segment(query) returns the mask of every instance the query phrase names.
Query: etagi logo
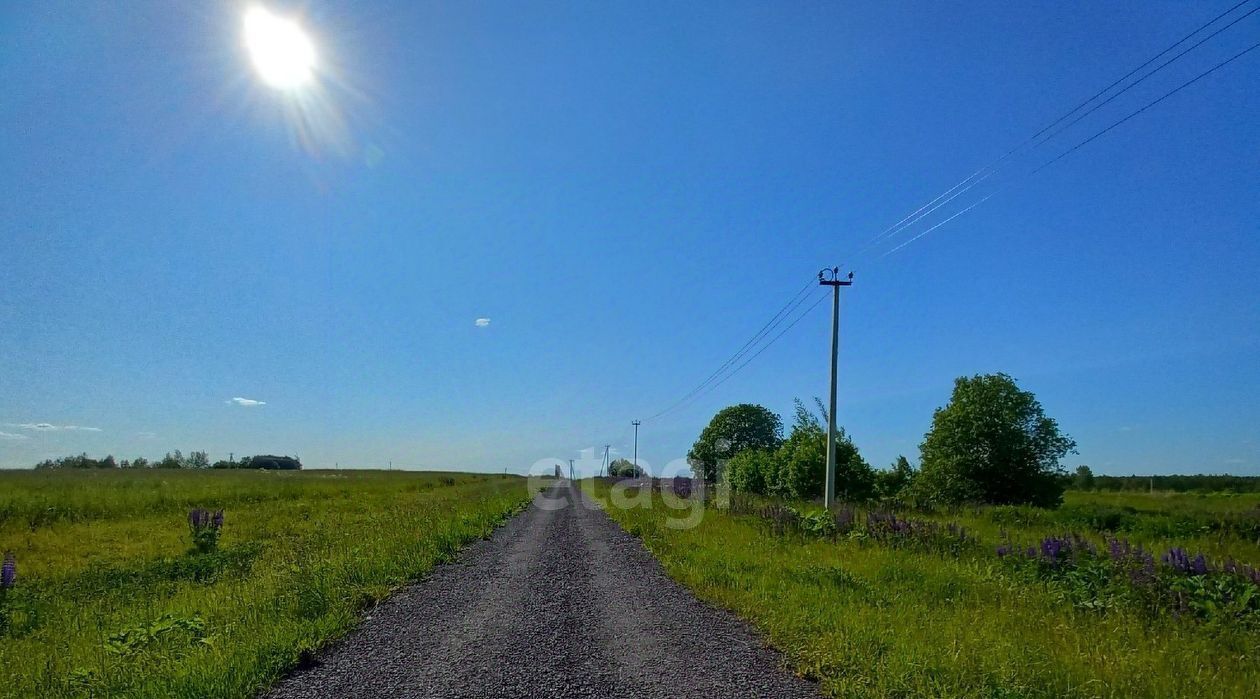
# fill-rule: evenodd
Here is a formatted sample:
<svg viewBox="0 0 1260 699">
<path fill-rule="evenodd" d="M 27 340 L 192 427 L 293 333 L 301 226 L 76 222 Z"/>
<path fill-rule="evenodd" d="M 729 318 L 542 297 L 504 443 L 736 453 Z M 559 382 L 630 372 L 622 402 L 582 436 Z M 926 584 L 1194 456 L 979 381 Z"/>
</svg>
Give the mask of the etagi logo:
<svg viewBox="0 0 1260 699">
<path fill-rule="evenodd" d="M 660 472 L 667 474 L 678 474 L 671 477 L 614 478 L 598 477 L 603 460 L 595 457 L 593 448 L 580 451 L 581 458 L 570 461 L 553 457 L 536 460 L 528 470 L 527 487 L 535 495 L 534 506 L 547 511 L 555 511 L 570 507 L 582 507 L 593 510 L 609 507 L 624 509 L 664 507 L 677 514 L 665 519 L 666 526 L 673 529 L 691 529 L 702 523 L 707 502 L 723 499 L 725 488 L 714 488 L 703 480 L 690 478 L 690 467 L 685 458 L 671 460 Z M 650 463 L 640 458 L 638 464 L 647 474 L 654 471 Z"/>
</svg>

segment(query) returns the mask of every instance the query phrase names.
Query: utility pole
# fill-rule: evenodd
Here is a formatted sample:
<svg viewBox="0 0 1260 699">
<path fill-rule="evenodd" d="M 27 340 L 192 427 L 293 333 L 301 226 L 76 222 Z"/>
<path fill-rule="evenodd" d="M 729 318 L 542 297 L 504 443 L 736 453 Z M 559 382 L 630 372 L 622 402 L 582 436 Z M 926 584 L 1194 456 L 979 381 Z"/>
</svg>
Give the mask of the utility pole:
<svg viewBox="0 0 1260 699">
<path fill-rule="evenodd" d="M 570 481 L 574 480 L 574 459 L 569 459 L 569 479 Z"/>
<path fill-rule="evenodd" d="M 637 451 L 638 429 L 641 424 L 641 421 L 636 419 L 631 422 L 634 427 L 634 439 L 633 462 L 637 474 L 638 469 L 637 464 Z"/>
<path fill-rule="evenodd" d="M 836 448 L 837 428 L 836 424 L 837 400 L 837 387 L 840 287 L 853 285 L 853 272 L 848 273 L 847 279 L 840 278 L 838 266 L 834 268 L 821 270 L 818 275 L 820 285 L 833 287 L 833 309 L 830 364 L 830 392 L 828 416 L 828 437 L 826 455 L 826 468 L 824 502 L 825 508 L 830 509 L 833 505 L 836 481 Z"/>
<path fill-rule="evenodd" d="M 603 460 L 601 466 L 600 475 L 601 477 L 605 474 L 605 470 L 609 465 L 609 453 L 610 445 L 606 444 L 604 448 L 604 453 Z"/>
</svg>

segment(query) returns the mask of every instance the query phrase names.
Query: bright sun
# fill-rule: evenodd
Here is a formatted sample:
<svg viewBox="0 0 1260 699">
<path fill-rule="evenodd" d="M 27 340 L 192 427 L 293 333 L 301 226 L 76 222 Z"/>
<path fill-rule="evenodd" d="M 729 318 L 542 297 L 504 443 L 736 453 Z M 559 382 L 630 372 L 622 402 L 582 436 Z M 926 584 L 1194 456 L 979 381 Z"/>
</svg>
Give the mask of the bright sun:
<svg viewBox="0 0 1260 699">
<path fill-rule="evenodd" d="M 245 42 L 255 67 L 264 81 L 273 87 L 280 89 L 295 89 L 307 83 L 312 79 L 316 59 L 314 45 L 296 22 L 275 15 L 260 7 L 253 7 L 246 12 L 244 19 Z"/>
</svg>

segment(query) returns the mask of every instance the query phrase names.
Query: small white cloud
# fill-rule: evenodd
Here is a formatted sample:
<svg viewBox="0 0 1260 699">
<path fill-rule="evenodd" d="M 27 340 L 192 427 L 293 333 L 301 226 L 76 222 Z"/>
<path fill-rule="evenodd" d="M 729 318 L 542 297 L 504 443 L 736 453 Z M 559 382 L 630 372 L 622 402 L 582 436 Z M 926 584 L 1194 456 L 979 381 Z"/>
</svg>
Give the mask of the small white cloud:
<svg viewBox="0 0 1260 699">
<path fill-rule="evenodd" d="M 474 320 L 474 325 L 481 328 L 488 327 L 491 323 L 491 319 L 487 317 L 481 317 Z"/>
<path fill-rule="evenodd" d="M 0 440 L 23 440 L 29 438 L 25 435 L 19 434 L 16 433 L 0 432 Z"/>
<path fill-rule="evenodd" d="M 48 423 L 5 423 L 5 426 L 18 428 L 27 430 L 48 432 L 51 431 L 77 431 L 102 432 L 101 428 L 70 425 L 55 425 Z"/>
<path fill-rule="evenodd" d="M 57 429 L 57 427 L 48 423 L 24 423 L 16 425 L 16 426 L 22 429 L 41 431 L 53 431 Z"/>
<path fill-rule="evenodd" d="M 235 397 L 226 402 L 230 404 L 233 404 L 244 407 L 253 407 L 266 405 L 266 402 L 242 397 Z"/>
</svg>

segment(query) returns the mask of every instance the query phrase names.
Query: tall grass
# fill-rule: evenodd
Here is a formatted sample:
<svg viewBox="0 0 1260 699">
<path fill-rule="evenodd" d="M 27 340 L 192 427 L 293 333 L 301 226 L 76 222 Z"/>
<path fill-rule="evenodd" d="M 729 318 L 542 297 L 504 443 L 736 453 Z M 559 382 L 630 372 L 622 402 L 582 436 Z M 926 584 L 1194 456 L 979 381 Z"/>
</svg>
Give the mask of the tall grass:
<svg viewBox="0 0 1260 699">
<path fill-rule="evenodd" d="M 0 634 L 0 696 L 250 697 L 354 625 L 360 611 L 395 587 L 422 575 L 470 541 L 484 536 L 530 498 L 520 478 L 422 473 L 337 472 L 116 472 L 0 473 L 0 550 L 14 551 L 21 575 L 3 602 L 5 619 Z M 193 552 L 186 515 L 196 505 L 225 511 L 226 522 L 216 548 L 208 553 Z"/>
<path fill-rule="evenodd" d="M 757 626 L 802 675 L 817 679 L 825 691 L 835 697 L 1230 697 L 1251 696 L 1260 685 L 1259 632 L 1243 627 L 1178 622 L 1171 616 L 1155 617 L 1125 608 L 1096 611 L 1078 609 L 1051 588 L 1014 574 L 992 554 L 959 555 L 852 540 L 777 535 L 755 515 L 738 516 L 710 510 L 696 529 L 676 529 L 666 525 L 673 511 L 659 504 L 650 509 L 605 508 L 625 529 L 641 537 L 669 574 L 703 599 L 730 609 Z M 606 496 L 607 485 L 594 485 L 596 498 Z M 1016 525 L 1006 524 L 1009 533 L 1028 538 Z"/>
</svg>

